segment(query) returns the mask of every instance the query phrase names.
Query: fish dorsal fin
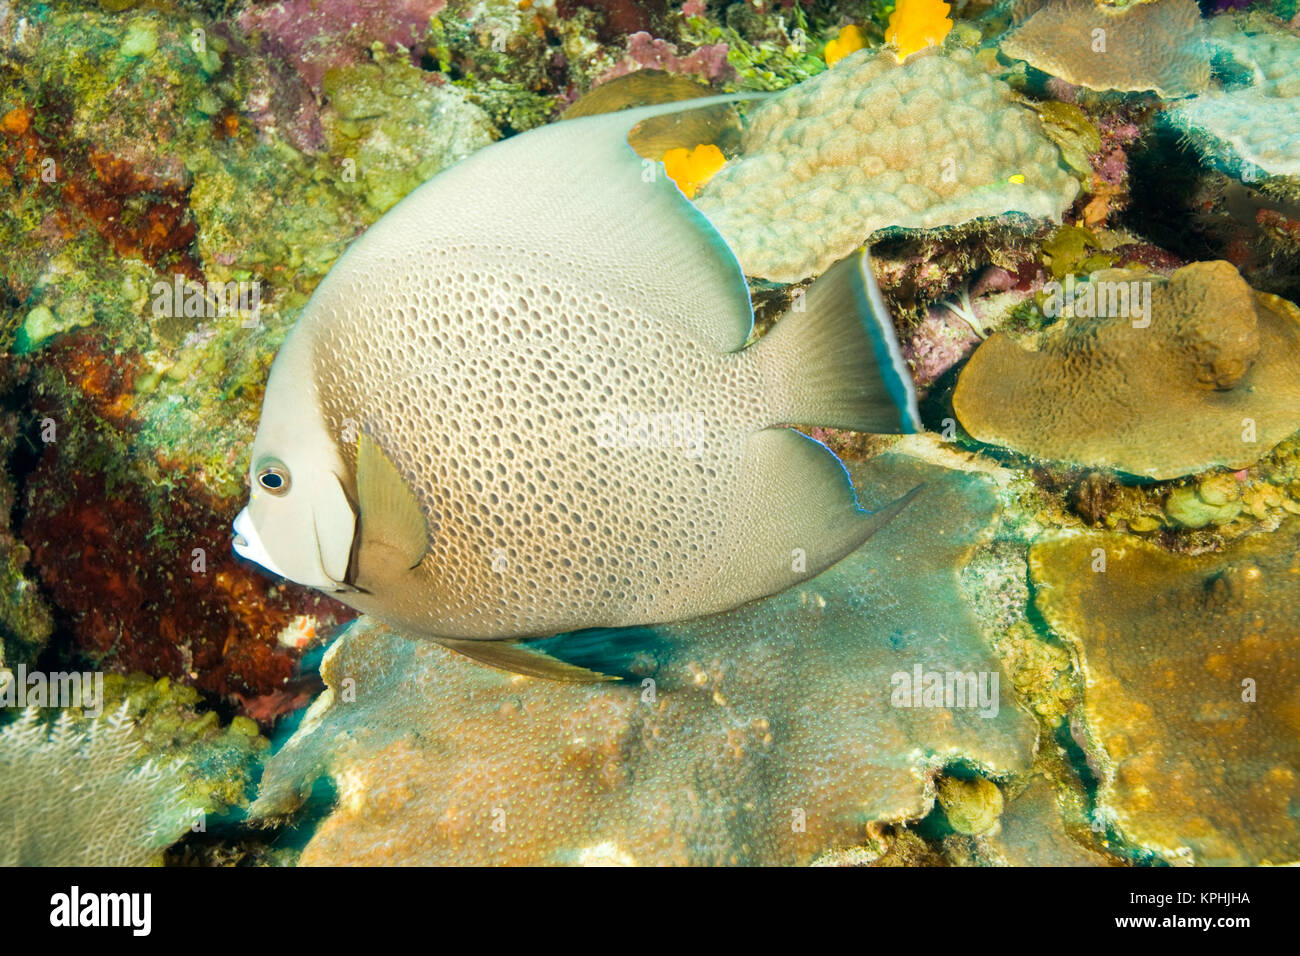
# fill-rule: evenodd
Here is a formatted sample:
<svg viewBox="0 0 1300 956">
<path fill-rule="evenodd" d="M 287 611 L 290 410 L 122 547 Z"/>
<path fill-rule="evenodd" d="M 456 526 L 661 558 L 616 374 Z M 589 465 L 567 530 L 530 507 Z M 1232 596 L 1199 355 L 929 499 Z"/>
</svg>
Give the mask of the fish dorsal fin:
<svg viewBox="0 0 1300 956">
<path fill-rule="evenodd" d="M 382 544 L 395 550 L 406 567 L 416 567 L 428 551 L 428 526 L 417 500 L 403 477 L 375 441 L 363 433 L 359 440 L 357 460 L 357 483 L 362 545 Z"/>
<path fill-rule="evenodd" d="M 692 149 L 702 144 L 714 144 L 725 152 L 739 144 L 740 124 L 732 103 L 703 108 L 693 108 L 689 102 L 712 94 L 708 85 L 696 77 L 650 69 L 641 69 L 596 86 L 566 109 L 559 119 L 569 120 L 632 108 L 667 103 L 681 103 L 681 110 L 641 121 L 629 134 L 628 143 L 639 156 L 655 160 L 661 159 L 668 150 L 676 148 Z"/>
<path fill-rule="evenodd" d="M 629 108 L 692 100 L 708 96 L 712 91 L 705 82 L 695 77 L 653 69 L 640 69 L 595 86 L 565 109 L 560 118 L 568 120 L 620 111 Z"/>
<path fill-rule="evenodd" d="M 703 213 L 686 199 L 658 161 L 644 160 L 627 145 L 631 128 L 651 117 L 758 97 L 763 94 L 727 94 L 679 103 L 653 105 L 554 123 L 485 147 L 415 190 L 349 249 L 334 280 L 343 289 L 353 275 L 369 274 L 422 253 L 439 262 L 447 249 L 462 248 L 509 254 L 546 273 L 546 284 L 578 303 L 589 300 L 608 312 L 608 320 L 629 322 L 641 333 L 648 318 L 676 326 L 695 342 L 722 353 L 738 350 L 750 335 L 754 318 L 744 277 L 736 257 Z"/>
</svg>

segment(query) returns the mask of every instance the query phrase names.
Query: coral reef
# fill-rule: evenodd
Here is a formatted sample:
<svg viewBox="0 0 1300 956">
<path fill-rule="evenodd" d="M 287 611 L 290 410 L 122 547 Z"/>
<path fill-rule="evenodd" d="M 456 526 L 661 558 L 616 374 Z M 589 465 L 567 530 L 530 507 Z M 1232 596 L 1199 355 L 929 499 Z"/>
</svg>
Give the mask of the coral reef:
<svg viewBox="0 0 1300 956">
<path fill-rule="evenodd" d="M 869 823 L 923 817 L 934 799 L 930 778 L 950 761 L 962 761 L 997 776 L 1027 768 L 1035 739 L 1033 722 L 1005 696 L 995 714 L 964 707 L 899 705 L 898 676 L 928 671 L 997 674 L 996 666 L 958 595 L 955 572 L 994 515 L 995 500 L 985 479 L 893 456 L 868 463 L 856 474 L 870 506 L 924 481 L 922 495 L 866 547 L 802 587 L 717 617 L 660 628 L 629 652 L 634 683 L 564 686 L 490 671 L 435 646 L 415 644 L 362 619 L 331 649 L 321 670 L 330 688 L 312 707 L 299 732 L 269 763 L 253 813 L 259 817 L 290 814 L 319 774 L 333 778 L 339 803 L 304 851 L 303 863 L 359 862 L 790 863 L 866 842 Z"/>
<path fill-rule="evenodd" d="M 1300 598 L 1300 522 L 1291 520 L 1275 533 L 1249 536 L 1221 554 L 1181 557 L 1129 536 L 1094 532 L 1039 542 L 1029 552 L 1036 604 L 1053 631 L 1072 644 L 1085 681 L 1083 709 L 1090 760 L 1102 777 L 1097 810 L 1134 843 L 1172 862 L 1217 865 L 1294 862 L 1300 852 L 1300 827 L 1292 810 L 1300 798 L 1300 727 L 1294 702 L 1299 673 L 1294 611 Z"/>
<path fill-rule="evenodd" d="M 961 425 L 980 442 L 1003 446 L 1034 457 L 1096 467 L 1110 467 L 1136 475 L 1168 479 L 1216 466 L 1247 467 L 1300 427 L 1300 309 L 1274 296 L 1254 292 L 1227 262 L 1207 262 L 1183 267 L 1167 281 L 1152 274 L 1116 270 L 1094 273 L 1091 289 L 1100 316 L 1076 317 L 1046 333 L 1031 352 L 1003 332 L 982 343 L 963 370 L 952 398 Z M 1118 308 L 1118 289 L 1130 303 Z M 1082 313 L 1085 299 L 1077 296 L 1074 306 Z"/>
<path fill-rule="evenodd" d="M 1028 61 L 1032 66 L 1069 83 L 1095 90 L 1141 91 L 1152 90 L 1165 98 L 1198 93 L 1206 89 L 1210 78 L 1210 62 L 1203 43 L 1200 13 L 1194 0 L 1164 0 L 1136 3 L 1120 8 L 1085 0 L 1054 0 L 1040 8 L 1002 42 L 1001 48 L 1009 56 Z"/>
<path fill-rule="evenodd" d="M 917 54 L 901 66 L 890 53 L 859 51 L 825 73 L 775 97 L 750 113 L 738 159 L 728 163 L 700 193 L 697 202 L 735 251 L 746 274 L 789 283 L 820 272 L 877 232 L 890 228 L 931 229 L 1014 212 L 1037 218 L 1058 218 L 1077 193 L 1078 185 L 1061 167 L 1059 152 L 1044 136 L 1034 115 L 1011 101 L 1011 89 L 982 72 L 967 52 Z"/>
<path fill-rule="evenodd" d="M 0 864 L 7 866 L 135 866 L 160 862 L 162 851 L 185 833 L 197 815 L 181 799 L 181 785 L 172 766 L 141 759 L 133 722 L 123 712 L 108 714 L 81 732 L 73 728 L 72 715 L 65 713 L 50 730 L 34 707 L 0 731 Z"/>
<path fill-rule="evenodd" d="M 0 864 L 7 866 L 129 866 L 161 863 L 162 852 L 186 833 L 205 831 L 210 818 L 236 815 L 247 805 L 254 769 L 269 745 L 252 720 L 240 716 L 222 728 L 215 712 L 196 713 L 199 695 L 191 688 L 136 673 L 126 677 L 105 675 L 95 718 L 78 708 L 64 709 L 51 722 L 39 708 L 31 707 L 0 728 Z M 14 676 L 0 669 L 0 678 Z"/>
<path fill-rule="evenodd" d="M 848 865 L 1055 865 L 1296 863 L 1295 591 L 1300 575 L 1300 310 L 1300 280 L 1300 19 L 1289 1 L 1193 0 L 897 0 L 719 2 L 646 0 L 285 0 L 230 3 L 0 0 L 0 455 L 0 688 L 18 667 L 106 668 L 104 714 L 0 711 L 0 864 L 145 864 L 176 863 L 295 862 L 297 835 L 266 823 L 316 825 L 303 862 L 811 863 Z M 243 498 L 248 451 L 270 362 L 314 288 L 351 241 L 419 183 L 487 143 L 571 115 L 731 90 L 773 92 L 768 102 L 693 112 L 640 128 L 633 147 L 666 169 L 739 248 L 763 334 L 813 276 L 866 240 L 933 433 L 903 438 L 811 429 L 849 463 L 868 507 L 927 482 L 915 504 L 865 549 L 798 589 L 716 619 L 647 630 L 616 646 L 631 682 L 576 688 L 511 677 L 360 620 L 326 656 L 327 690 L 269 769 L 252 825 L 244 817 L 270 744 L 258 733 L 321 692 L 310 654 L 351 612 L 322 595 L 272 580 L 230 554 L 229 523 Z M 999 714 L 891 704 L 891 678 L 915 667 L 1000 673 Z M 1052 285 L 1092 273 L 1093 282 L 1151 282 L 1151 324 L 1048 307 Z M 255 303 L 222 313 L 209 306 L 225 285 L 256 291 Z M 318 792 L 296 811 L 305 790 L 323 776 L 340 797 L 323 821 Z M 203 292 L 192 312 L 158 297 L 158 286 Z"/>
<path fill-rule="evenodd" d="M 241 700 L 264 718 L 300 697 L 292 687 L 297 649 L 276 644 L 276 635 L 301 614 L 325 626 L 345 613 L 326 599 L 273 585 L 229 553 L 229 523 L 243 493 L 243 462 L 268 364 L 306 297 L 350 239 L 406 190 L 496 135 L 483 113 L 458 90 L 401 54 L 369 49 L 373 42 L 396 49 L 367 17 L 348 19 L 343 56 L 305 57 L 319 68 L 321 102 L 261 33 L 251 41 L 233 24 L 160 8 L 119 16 L 100 11 L 21 3 L 5 8 L 3 36 L 15 45 L 0 67 L 0 176 L 9 200 L 0 207 L 0 242 L 7 248 L 3 326 L 6 350 L 25 359 L 4 372 L 16 427 L 28 445 L 14 505 L 16 540 L 8 552 L 15 595 L 29 593 L 21 581 L 40 577 L 71 649 L 114 668 L 168 675 Z M 206 304 L 183 310 L 156 291 L 188 281 L 236 285 L 255 292 L 259 306 L 227 315 Z M 43 640 L 35 589 L 10 609 L 11 657 L 30 654 Z M 310 49 L 324 51 L 333 41 L 323 35 Z"/>
<path fill-rule="evenodd" d="M 1227 89 L 1213 89 L 1167 112 L 1166 119 L 1175 129 L 1185 133 L 1207 161 L 1221 169 L 1253 182 L 1262 176 L 1300 176 L 1300 124 L 1297 120 L 1297 97 L 1300 93 L 1300 36 L 1266 29 L 1253 33 L 1244 32 L 1230 16 L 1215 20 L 1209 33 L 1217 58 L 1227 58 L 1233 66 L 1225 66 L 1230 84 Z"/>
</svg>

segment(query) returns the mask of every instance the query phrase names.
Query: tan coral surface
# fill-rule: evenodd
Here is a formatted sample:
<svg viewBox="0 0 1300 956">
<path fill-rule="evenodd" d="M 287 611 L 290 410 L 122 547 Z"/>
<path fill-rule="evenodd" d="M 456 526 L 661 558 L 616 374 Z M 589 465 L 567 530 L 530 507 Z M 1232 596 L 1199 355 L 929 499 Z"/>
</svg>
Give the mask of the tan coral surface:
<svg viewBox="0 0 1300 956">
<path fill-rule="evenodd" d="M 1164 98 L 1203 92 L 1211 79 L 1209 59 L 1202 38 L 1200 13 L 1194 0 L 1166 0 L 1133 4 L 1120 10 L 1099 5 L 1090 0 L 1055 0 L 1040 9 L 1002 43 L 1002 51 L 1066 82 L 1096 90 L 1140 91 L 1153 90 Z"/>
<path fill-rule="evenodd" d="M 996 332 L 977 349 L 959 377 L 952 404 L 962 426 L 976 439 L 1035 457 L 1165 479 L 1205 470 L 1211 466 L 1248 467 L 1300 427 L 1300 308 L 1275 296 L 1253 292 L 1229 262 L 1197 262 L 1175 272 L 1169 281 L 1142 274 L 1106 272 L 1103 282 L 1151 283 L 1149 327 L 1139 317 L 1114 313 L 1099 318 L 1073 318 L 1061 331 L 1049 332 L 1035 352 Z"/>
<path fill-rule="evenodd" d="M 1227 865 L 1295 862 L 1300 856 L 1300 637 L 1296 625 L 1300 594 L 1300 522 L 1292 520 L 1276 532 L 1251 536 L 1224 553 L 1190 557 L 1171 554 L 1147 542 L 1111 533 L 1090 533 L 1037 543 L 1029 553 L 1037 606 L 1053 630 L 1073 646 L 1085 679 L 1084 708 L 1093 762 L 1103 775 L 1098 806 L 1129 840 L 1175 862 Z"/>
</svg>

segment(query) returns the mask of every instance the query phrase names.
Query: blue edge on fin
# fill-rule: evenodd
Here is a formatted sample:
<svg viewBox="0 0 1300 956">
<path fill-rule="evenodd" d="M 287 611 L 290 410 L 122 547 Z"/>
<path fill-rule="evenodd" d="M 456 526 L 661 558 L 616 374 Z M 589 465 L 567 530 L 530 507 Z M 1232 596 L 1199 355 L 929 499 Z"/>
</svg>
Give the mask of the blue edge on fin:
<svg viewBox="0 0 1300 956">
<path fill-rule="evenodd" d="M 859 298 L 858 309 L 873 345 L 878 365 L 887 388 L 899 411 L 899 419 L 903 433 L 912 434 L 923 431 L 914 385 L 898 344 L 889 314 L 871 269 L 869 256 L 864 249 L 858 263 L 861 281 L 855 288 Z"/>
</svg>

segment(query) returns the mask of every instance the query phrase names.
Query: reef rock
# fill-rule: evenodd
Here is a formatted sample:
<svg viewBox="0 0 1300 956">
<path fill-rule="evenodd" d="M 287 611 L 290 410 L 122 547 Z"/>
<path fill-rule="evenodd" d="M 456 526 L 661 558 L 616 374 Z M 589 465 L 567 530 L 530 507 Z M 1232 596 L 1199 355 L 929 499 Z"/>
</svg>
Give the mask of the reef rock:
<svg viewBox="0 0 1300 956">
<path fill-rule="evenodd" d="M 1253 291 L 1228 262 L 1201 262 L 1178 269 L 1168 281 L 1156 275 L 1109 270 L 1094 274 L 1090 290 L 1081 285 L 1074 291 L 1076 317 L 1046 335 L 1032 351 L 1002 333 L 995 333 L 974 352 L 957 383 L 952 403 L 961 425 L 976 439 L 1035 457 L 1165 479 L 1215 467 L 1247 468 L 1300 427 L 1300 308 L 1278 297 Z M 1084 291 L 1092 295 L 1090 311 L 1105 315 L 1084 317 Z"/>
<path fill-rule="evenodd" d="M 985 74 L 967 51 L 918 53 L 900 65 L 891 51 L 862 51 L 844 58 L 834 68 L 780 94 L 753 111 L 743 135 L 739 158 L 728 163 L 702 190 L 697 203 L 733 248 L 746 274 L 780 282 L 794 282 L 823 271 L 877 232 L 888 228 L 931 229 L 1014 212 L 1041 219 L 1058 219 L 1079 190 L 1033 113 L 1015 104 L 1009 86 Z"/>
<path fill-rule="evenodd" d="M 1039 774 L 1033 778 L 1025 789 L 1009 801 L 1000 818 L 998 831 L 986 839 L 985 854 L 1000 865 L 1019 866 L 1034 866 L 1091 867 L 1115 865 L 1116 861 L 1080 842 L 1066 826 L 1063 798 L 1049 777 Z"/>
<path fill-rule="evenodd" d="M 1029 554 L 1036 604 L 1053 631 L 1072 645 L 1085 679 L 1084 702 L 1090 761 L 1101 775 L 1099 810 L 1130 841 L 1174 862 L 1226 865 L 1296 862 L 1300 854 L 1300 716 L 1296 689 L 1300 684 L 1300 641 L 1295 624 L 1300 598 L 1300 522 L 1290 521 L 1276 532 L 1251 536 L 1222 553 L 1188 557 L 1171 554 L 1150 543 L 1114 533 L 1090 533 L 1036 543 Z"/>
<path fill-rule="evenodd" d="M 498 673 L 435 645 L 412 642 L 362 618 L 330 649 L 321 670 L 328 687 L 295 735 L 267 766 L 254 817 L 292 813 L 321 774 L 332 778 L 339 800 L 302 854 L 306 864 L 559 863 L 777 864 L 810 862 L 829 850 L 865 843 L 867 823 L 923 817 L 934 801 L 933 778 L 947 762 L 962 760 L 996 777 L 1028 768 L 1035 744 L 1035 724 L 1000 687 L 996 707 L 916 706 L 899 689 L 918 672 L 967 672 L 995 679 L 999 669 L 961 598 L 956 573 L 997 511 L 986 479 L 891 456 L 862 469 L 871 507 L 925 481 L 915 502 L 862 549 L 802 586 L 718 616 L 656 629 L 629 657 L 639 681 L 590 685 L 560 684 Z"/>
<path fill-rule="evenodd" d="M 1055 0 L 1040 9 L 1002 42 L 1002 51 L 1068 83 L 1096 90 L 1136 91 L 1153 90 L 1163 97 L 1185 96 L 1206 90 L 1210 77 L 1210 64 L 1203 40 L 1199 10 L 1194 0 L 1164 0 L 1134 3 L 1121 8 L 1099 4 L 1091 0 Z"/>
</svg>

